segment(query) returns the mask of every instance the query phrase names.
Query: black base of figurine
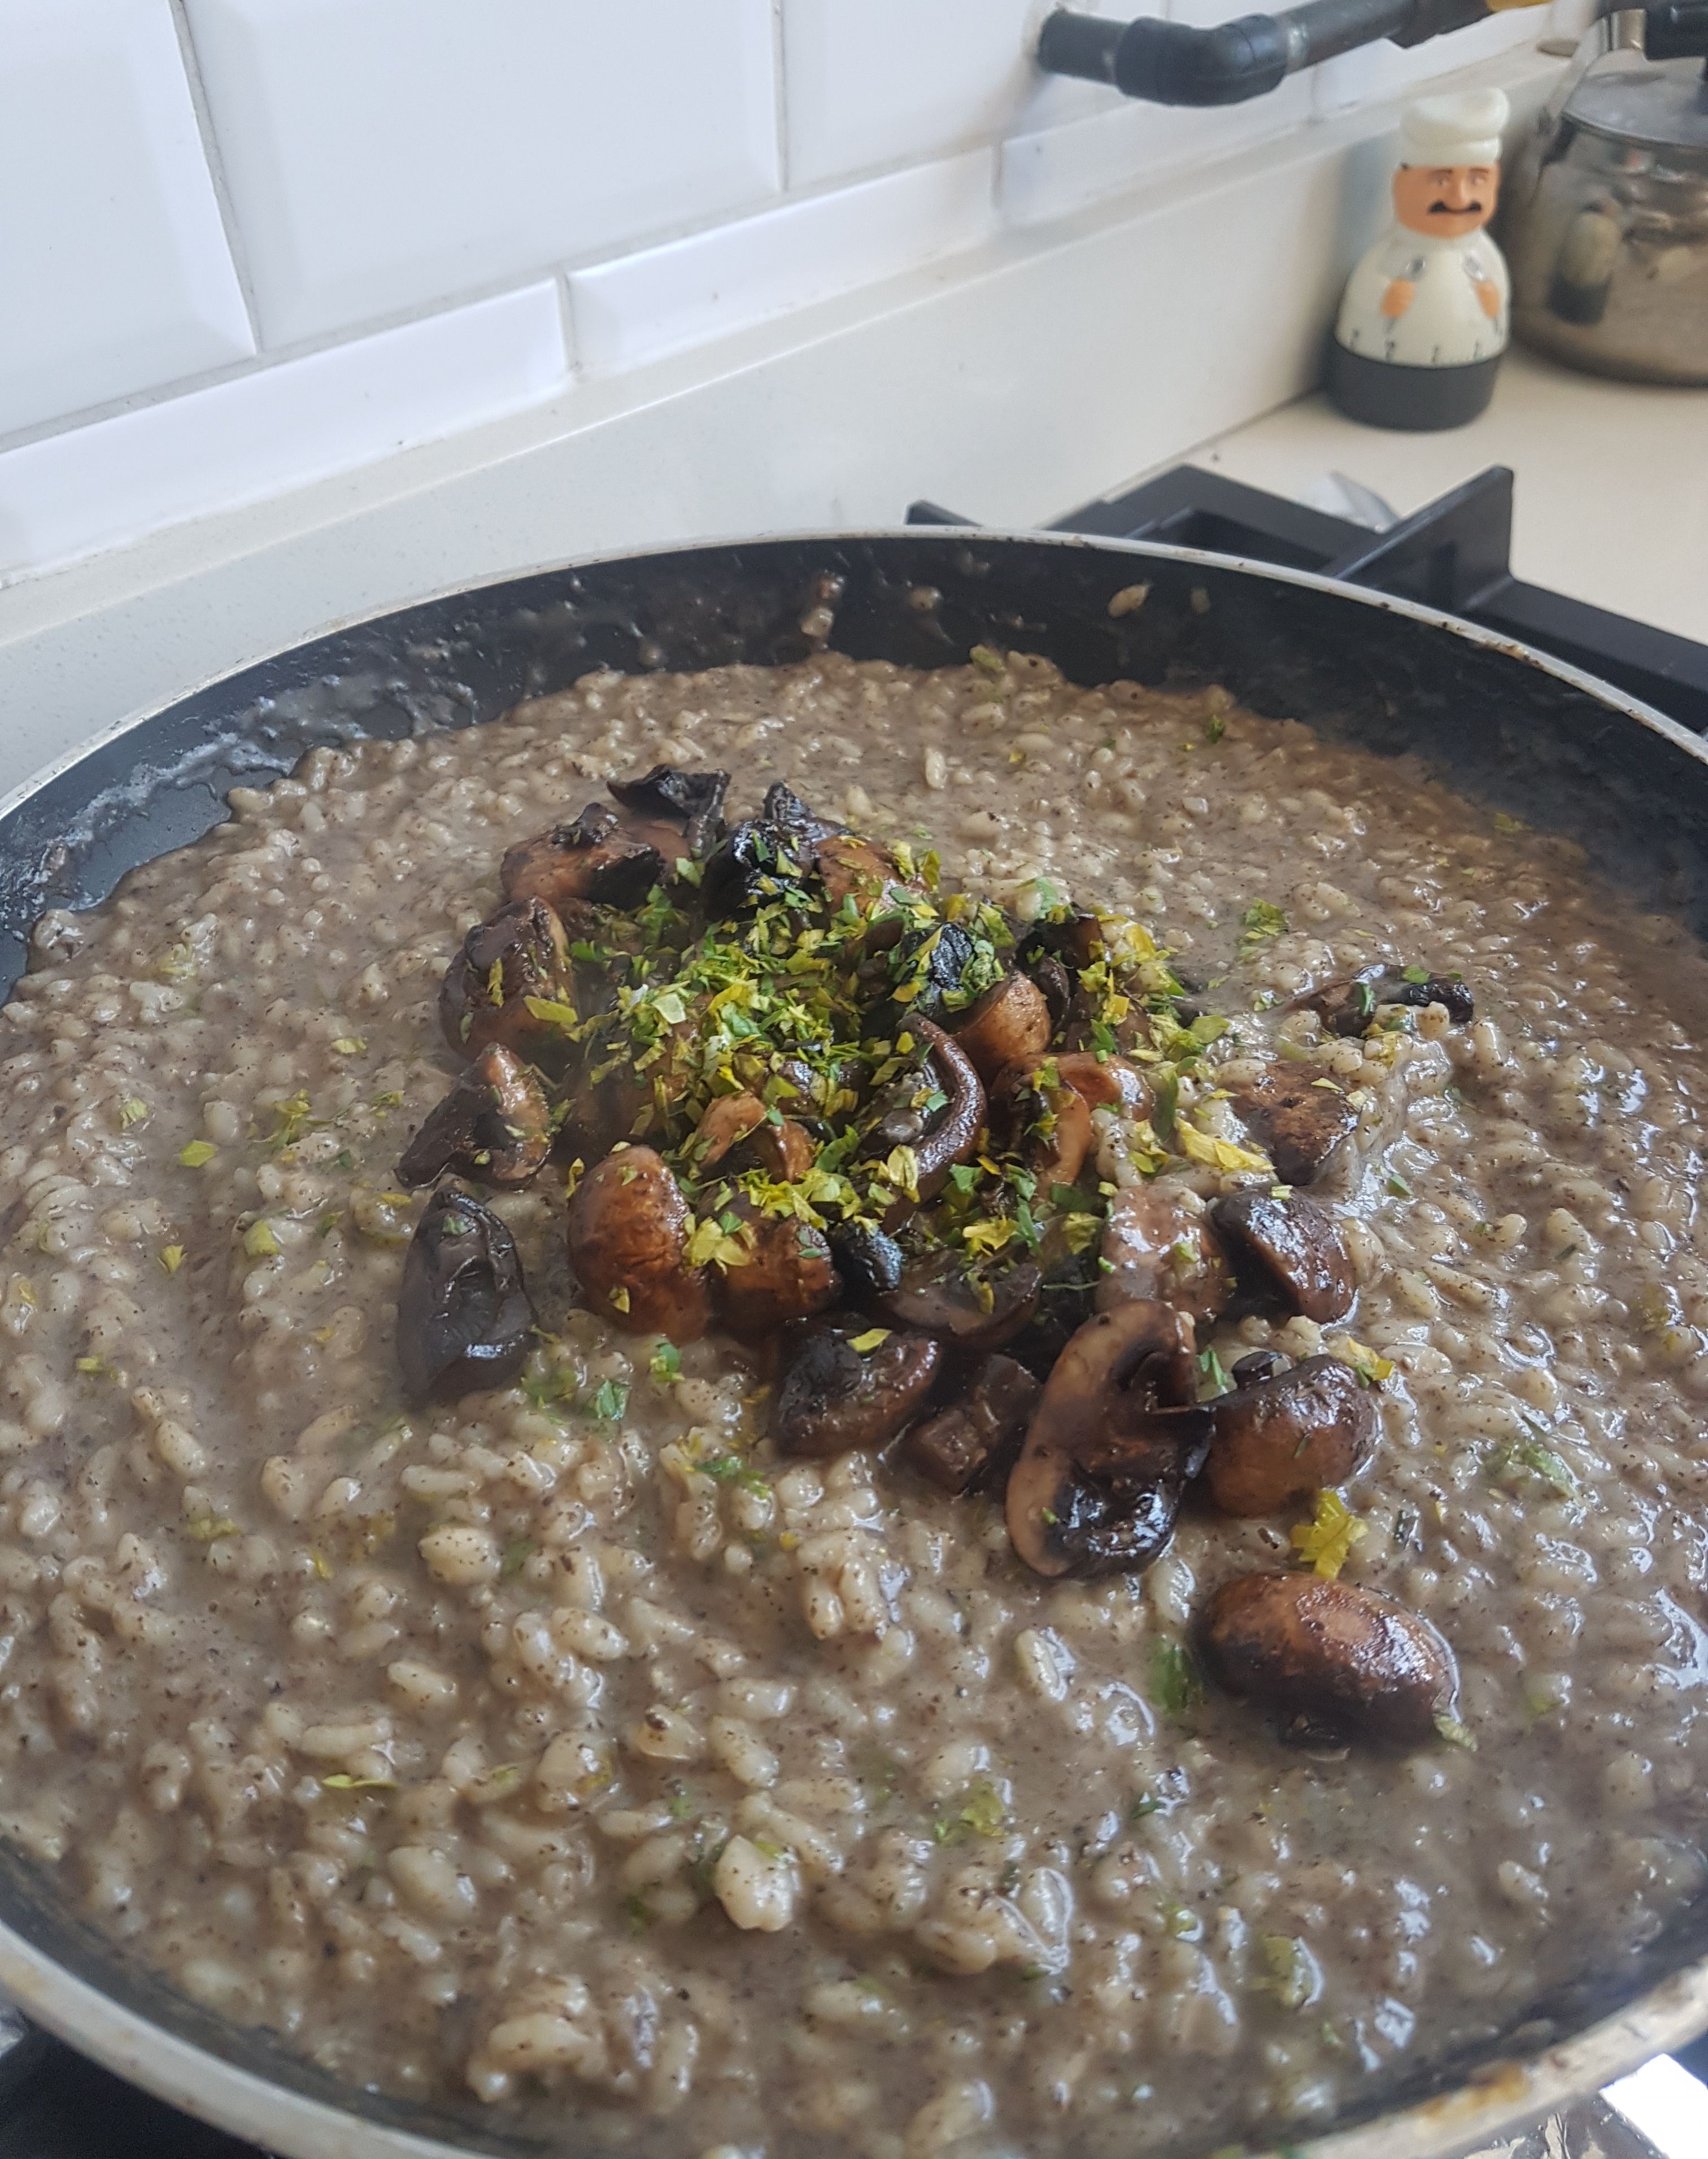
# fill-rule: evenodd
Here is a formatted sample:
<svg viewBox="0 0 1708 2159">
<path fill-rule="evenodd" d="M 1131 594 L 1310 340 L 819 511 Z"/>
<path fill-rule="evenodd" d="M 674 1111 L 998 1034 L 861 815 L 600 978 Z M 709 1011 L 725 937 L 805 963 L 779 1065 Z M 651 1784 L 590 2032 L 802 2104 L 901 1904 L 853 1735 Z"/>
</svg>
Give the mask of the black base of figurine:
<svg viewBox="0 0 1708 2159">
<path fill-rule="evenodd" d="M 1397 431 L 1429 432 L 1460 427 L 1480 415 L 1489 404 L 1501 355 L 1461 365 L 1423 366 L 1391 363 L 1355 354 L 1331 337 L 1325 385 L 1329 398 L 1349 417 L 1367 425 Z"/>
</svg>

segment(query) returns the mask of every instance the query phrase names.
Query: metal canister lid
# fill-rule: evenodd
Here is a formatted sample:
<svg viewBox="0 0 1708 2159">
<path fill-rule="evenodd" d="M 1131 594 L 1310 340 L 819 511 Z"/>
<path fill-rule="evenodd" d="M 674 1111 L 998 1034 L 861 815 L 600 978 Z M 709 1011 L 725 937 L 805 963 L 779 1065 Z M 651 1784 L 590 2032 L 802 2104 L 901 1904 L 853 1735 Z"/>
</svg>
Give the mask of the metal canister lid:
<svg viewBox="0 0 1708 2159">
<path fill-rule="evenodd" d="M 1708 83 L 1699 60 L 1685 60 L 1592 70 L 1573 91 L 1566 108 L 1566 117 L 1572 125 L 1609 141 L 1645 151 L 1679 153 L 1691 168 L 1708 163 Z"/>
</svg>

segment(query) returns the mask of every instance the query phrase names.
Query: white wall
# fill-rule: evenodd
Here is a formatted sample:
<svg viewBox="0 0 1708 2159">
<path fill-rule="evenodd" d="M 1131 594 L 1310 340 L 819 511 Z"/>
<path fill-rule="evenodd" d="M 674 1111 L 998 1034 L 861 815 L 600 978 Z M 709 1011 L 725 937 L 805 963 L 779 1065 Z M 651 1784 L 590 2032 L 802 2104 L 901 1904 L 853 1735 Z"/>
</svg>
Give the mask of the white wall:
<svg viewBox="0 0 1708 2159">
<path fill-rule="evenodd" d="M 1300 130 L 1538 37 L 1543 13 L 1517 11 L 1403 55 L 1390 46 L 1347 56 L 1250 105 L 1212 114 L 1164 111 L 1038 75 L 1029 58 L 1043 0 L 0 0 L 0 583 L 184 519 L 262 498 L 545 403 L 563 394 L 1025 230 L 1033 246 L 1089 203 L 1145 196 L 1263 137 Z M 1240 12 L 1240 0 L 1162 0 L 1195 22 Z M 1192 330 L 1189 308 L 1170 321 L 1172 367 Z M 1138 0 L 1097 0 L 1096 12 L 1126 17 Z"/>
</svg>

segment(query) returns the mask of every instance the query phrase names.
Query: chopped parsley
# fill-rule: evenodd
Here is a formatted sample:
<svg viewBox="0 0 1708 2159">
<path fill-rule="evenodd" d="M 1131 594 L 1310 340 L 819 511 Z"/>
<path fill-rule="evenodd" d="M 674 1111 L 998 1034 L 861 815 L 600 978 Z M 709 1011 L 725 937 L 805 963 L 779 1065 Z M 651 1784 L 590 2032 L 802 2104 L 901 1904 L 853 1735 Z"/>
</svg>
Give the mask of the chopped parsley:
<svg viewBox="0 0 1708 2159">
<path fill-rule="evenodd" d="M 1326 1489 L 1317 1493 L 1312 1522 L 1294 1525 L 1289 1534 L 1291 1544 L 1302 1563 L 1311 1567 L 1318 1577 L 1329 1582 L 1338 1578 L 1353 1547 L 1369 1534 L 1369 1525 L 1348 1508 L 1337 1492 Z"/>
<path fill-rule="evenodd" d="M 1149 1696 L 1154 1706 L 1172 1721 L 1182 1721 L 1204 1699 L 1204 1685 L 1190 1651 L 1181 1640 L 1162 1637 L 1153 1644 L 1150 1665 Z"/>
</svg>

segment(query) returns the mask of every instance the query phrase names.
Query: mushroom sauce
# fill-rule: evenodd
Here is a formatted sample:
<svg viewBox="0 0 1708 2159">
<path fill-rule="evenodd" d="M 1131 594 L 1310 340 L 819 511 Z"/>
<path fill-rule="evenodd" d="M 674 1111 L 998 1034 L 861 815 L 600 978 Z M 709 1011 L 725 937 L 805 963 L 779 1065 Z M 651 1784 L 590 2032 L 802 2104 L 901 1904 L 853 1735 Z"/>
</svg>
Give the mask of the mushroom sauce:
<svg viewBox="0 0 1708 2159">
<path fill-rule="evenodd" d="M 1501 2032 L 1564 1981 L 1620 1975 L 1702 1884 L 1705 1540 L 1699 1463 L 1708 1287 L 1696 1219 L 1704 967 L 1685 935 L 1597 881 L 1576 847 L 1474 807 L 1410 768 L 1197 695 L 1073 687 L 1040 661 L 987 651 L 929 676 L 839 658 L 686 677 L 598 676 L 468 732 L 323 751 L 88 916 L 49 915 L 4 1017 L 0 1187 L 0 1830 L 132 1954 L 223 2017 L 270 2029 L 340 2079 L 551 2125 L 567 2146 L 664 2154 L 1186 2154 L 1286 2141 Z"/>
</svg>

